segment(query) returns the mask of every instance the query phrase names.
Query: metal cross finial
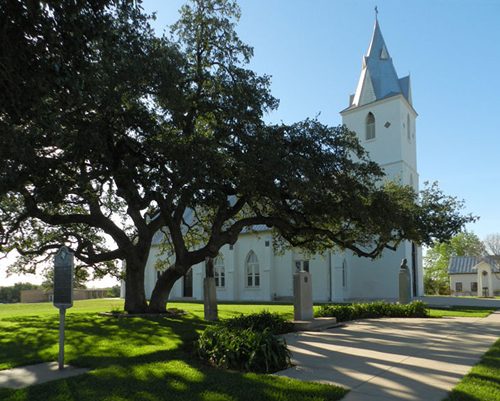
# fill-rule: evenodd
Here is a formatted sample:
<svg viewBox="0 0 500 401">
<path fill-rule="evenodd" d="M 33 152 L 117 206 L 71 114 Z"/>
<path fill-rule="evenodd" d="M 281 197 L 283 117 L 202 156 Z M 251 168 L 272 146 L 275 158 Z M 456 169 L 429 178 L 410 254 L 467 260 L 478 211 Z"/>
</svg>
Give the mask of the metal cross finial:
<svg viewBox="0 0 500 401">
<path fill-rule="evenodd" d="M 374 7 L 375 13 L 376 20 L 378 17 L 378 7 L 376 6 Z"/>
</svg>

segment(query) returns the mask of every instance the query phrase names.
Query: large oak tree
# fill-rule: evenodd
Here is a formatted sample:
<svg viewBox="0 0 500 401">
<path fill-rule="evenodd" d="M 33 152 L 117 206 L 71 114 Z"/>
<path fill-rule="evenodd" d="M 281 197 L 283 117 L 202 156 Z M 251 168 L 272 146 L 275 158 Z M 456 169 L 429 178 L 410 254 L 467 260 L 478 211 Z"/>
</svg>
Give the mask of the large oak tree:
<svg viewBox="0 0 500 401">
<path fill-rule="evenodd" d="M 0 1 L 0 118 L 0 251 L 19 250 L 21 257 L 16 267 L 30 271 L 46 259 L 63 243 L 71 247 L 82 268 L 90 267 L 99 273 L 116 272 L 115 260 L 125 260 L 126 308 L 127 312 L 163 311 L 172 285 L 194 265 L 217 255 L 222 245 L 235 243 L 242 230 L 260 224 L 268 225 L 285 246 L 299 246 L 315 252 L 330 248 L 348 249 L 362 257 L 378 257 L 385 248 L 395 249 L 401 241 L 410 240 L 422 244 L 448 239 L 473 217 L 460 215 L 461 202 L 442 194 L 435 185 L 418 195 L 411 188 L 385 182 L 381 168 L 370 160 L 353 133 L 342 127 L 328 127 L 312 119 L 289 125 L 266 125 L 263 116 L 279 104 L 269 91 L 269 77 L 258 75 L 246 67 L 253 50 L 239 40 L 234 28 L 240 12 L 234 0 L 194 0 L 182 8 L 179 22 L 173 26 L 173 38 L 156 38 L 136 0 L 86 0 Z M 144 293 L 144 270 L 154 234 L 162 230 L 172 255 L 158 280 L 149 305 Z"/>
</svg>

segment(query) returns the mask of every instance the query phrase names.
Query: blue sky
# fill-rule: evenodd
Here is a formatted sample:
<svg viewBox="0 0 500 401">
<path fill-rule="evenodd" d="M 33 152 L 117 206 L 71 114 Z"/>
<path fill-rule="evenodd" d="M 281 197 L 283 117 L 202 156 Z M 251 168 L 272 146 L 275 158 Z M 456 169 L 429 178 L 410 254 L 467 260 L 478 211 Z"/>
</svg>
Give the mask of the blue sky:
<svg viewBox="0 0 500 401">
<path fill-rule="evenodd" d="M 378 6 L 381 30 L 399 76 L 411 75 L 414 107 L 419 114 L 417 121 L 417 155 L 421 186 L 424 181 L 438 181 L 444 192 L 465 200 L 468 212 L 480 216 L 480 221 L 467 227 L 481 238 L 500 231 L 500 77 L 498 71 L 500 64 L 500 0 L 417 1 L 303 0 L 239 0 L 243 15 L 237 29 L 241 38 L 254 48 L 255 55 L 250 65 L 256 72 L 272 75 L 272 92 L 280 101 L 280 109 L 267 117 L 272 122 L 291 122 L 318 115 L 322 122 L 332 125 L 341 124 L 339 111 L 347 107 L 348 97 L 355 89 L 361 69 L 361 60 L 368 47 L 374 24 L 374 6 Z M 177 11 L 184 1 L 145 0 L 144 7 L 148 12 L 157 11 L 156 30 L 160 33 L 177 18 Z"/>
<path fill-rule="evenodd" d="M 414 107 L 419 114 L 417 121 L 417 153 L 420 181 L 438 181 L 444 192 L 465 200 L 468 212 L 480 216 L 480 220 L 467 228 L 483 239 L 487 234 L 500 232 L 500 95 L 500 0 L 369 1 L 350 0 L 238 0 L 243 14 L 237 29 L 241 38 L 255 49 L 250 67 L 259 73 L 272 75 L 272 92 L 280 101 L 280 108 L 266 119 L 271 122 L 292 122 L 319 115 L 319 120 L 330 125 L 341 124 L 339 112 L 347 106 L 349 95 L 355 91 L 361 68 L 362 56 L 366 53 L 373 30 L 375 4 L 379 10 L 378 18 L 385 41 L 399 76 L 411 75 Z M 160 35 L 178 18 L 178 11 L 184 0 L 144 0 L 145 11 L 158 13 L 154 27 Z M 0 261 L 0 285 L 20 281 L 14 277 L 6 280 L 3 274 L 5 263 Z"/>
</svg>

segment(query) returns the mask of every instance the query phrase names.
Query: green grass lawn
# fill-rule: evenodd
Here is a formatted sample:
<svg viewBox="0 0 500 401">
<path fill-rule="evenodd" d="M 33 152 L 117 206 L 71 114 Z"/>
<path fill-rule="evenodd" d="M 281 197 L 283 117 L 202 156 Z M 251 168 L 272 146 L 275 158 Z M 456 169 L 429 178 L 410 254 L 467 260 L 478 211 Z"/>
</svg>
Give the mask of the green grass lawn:
<svg viewBox="0 0 500 401">
<path fill-rule="evenodd" d="M 66 363 L 92 369 L 89 374 L 17 390 L 0 389 L 0 401 L 35 401 L 39 400 L 76 401 L 126 401 L 158 401 L 162 400 L 177 401 L 245 401 L 273 401 L 296 400 L 313 401 L 340 400 L 347 391 L 338 387 L 304 382 L 268 375 L 240 373 L 214 369 L 204 365 L 191 355 L 192 344 L 197 335 L 207 324 L 201 319 L 204 305 L 197 303 L 170 303 L 168 307 L 176 307 L 188 311 L 187 315 L 176 318 L 157 317 L 153 318 L 118 318 L 97 315 L 98 311 L 108 311 L 123 307 L 123 301 L 112 299 L 77 301 L 74 307 L 68 310 L 66 322 Z M 49 303 L 41 304 L 26 304 L 0 305 L 0 370 L 45 361 L 57 361 L 58 323 L 58 310 Z M 292 305 L 246 305 L 224 304 L 219 307 L 221 319 L 241 313 L 256 312 L 263 309 L 288 315 L 292 315 Z"/>
<path fill-rule="evenodd" d="M 482 318 L 487 316 L 496 310 L 493 308 L 471 307 L 454 307 L 445 309 L 431 308 L 429 310 L 431 317 L 471 317 Z"/>
<path fill-rule="evenodd" d="M 470 372 L 463 378 L 444 401 L 500 401 L 500 340 L 499 338 L 483 356 L 478 364 L 474 366 Z"/>
<path fill-rule="evenodd" d="M 66 324 L 66 363 L 93 369 L 88 374 L 16 391 L 0 389 L 0 401 L 29 401 L 33 400 L 82 401 L 106 400 L 113 401 L 137 400 L 152 401 L 167 400 L 233 401 L 338 400 L 347 392 L 337 387 L 303 382 L 267 375 L 239 373 L 213 369 L 202 364 L 191 355 L 192 344 L 197 335 L 208 324 L 202 320 L 203 303 L 171 302 L 168 307 L 183 309 L 188 314 L 175 318 L 156 317 L 152 318 L 121 318 L 102 316 L 96 312 L 123 309 L 123 301 L 118 299 L 101 299 L 97 300 L 76 301 L 74 307 L 68 310 Z M 0 305 L 0 370 L 45 361 L 57 361 L 58 323 L 58 310 L 49 303 Z M 293 314 L 293 306 L 288 304 L 248 304 L 220 303 L 219 308 L 219 318 L 227 318 L 243 313 L 251 313 L 266 310 L 279 313 L 291 318 Z M 431 309 L 431 317 L 459 316 L 483 317 L 491 313 L 491 309 L 457 308 L 453 309 Z"/>
</svg>

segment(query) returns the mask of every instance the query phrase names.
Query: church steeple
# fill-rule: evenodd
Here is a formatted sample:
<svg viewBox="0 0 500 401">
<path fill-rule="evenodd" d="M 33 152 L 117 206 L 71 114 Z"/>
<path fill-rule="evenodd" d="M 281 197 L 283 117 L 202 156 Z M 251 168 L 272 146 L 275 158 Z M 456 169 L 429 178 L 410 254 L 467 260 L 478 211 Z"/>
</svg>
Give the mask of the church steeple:
<svg viewBox="0 0 500 401">
<path fill-rule="evenodd" d="M 363 58 L 362 69 L 356 92 L 351 98 L 349 108 L 357 107 L 379 100 L 399 94 L 402 94 L 411 105 L 411 93 L 409 76 L 399 79 L 395 69 L 380 29 L 378 18 L 376 17 L 373 33 L 367 53 Z"/>
<path fill-rule="evenodd" d="M 419 186 L 416 151 L 416 122 L 417 114 L 411 103 L 410 82 L 408 77 L 399 80 L 389 50 L 385 42 L 378 22 L 376 18 L 374 28 L 368 49 L 363 58 L 361 74 L 355 95 L 352 95 L 349 107 L 341 112 L 343 125 L 357 136 L 359 142 L 367 152 L 371 160 L 379 165 L 385 172 L 384 180 L 411 186 L 417 193 Z M 368 292 L 380 290 L 381 297 L 388 297 L 386 277 L 394 276 L 394 266 L 398 266 L 401 260 L 406 258 L 410 262 L 410 266 L 413 295 L 422 294 L 423 272 L 421 260 L 421 249 L 408 242 L 399 245 L 394 252 L 385 252 L 382 259 L 365 263 L 360 262 L 359 258 L 347 259 L 349 266 L 349 282 L 358 284 L 362 289 L 358 291 L 349 286 L 348 296 L 352 298 L 364 298 Z M 397 299 L 399 289 L 397 285 L 392 288 Z"/>
</svg>

